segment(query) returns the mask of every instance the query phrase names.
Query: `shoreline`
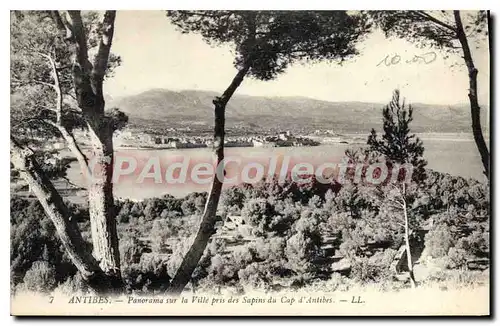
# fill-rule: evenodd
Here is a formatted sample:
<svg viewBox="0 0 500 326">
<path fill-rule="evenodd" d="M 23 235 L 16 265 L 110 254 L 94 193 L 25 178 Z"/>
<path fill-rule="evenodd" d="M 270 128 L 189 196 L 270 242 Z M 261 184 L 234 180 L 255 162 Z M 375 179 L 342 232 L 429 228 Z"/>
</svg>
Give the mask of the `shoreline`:
<svg viewBox="0 0 500 326">
<path fill-rule="evenodd" d="M 341 145 L 364 145 L 365 143 L 364 139 L 368 137 L 368 134 L 339 134 L 339 136 L 323 136 L 309 135 L 303 136 L 321 142 L 317 145 L 302 145 L 298 146 L 294 145 L 288 146 L 236 146 L 232 144 L 229 146 L 225 146 L 226 149 L 231 148 L 294 148 L 327 146 L 340 144 Z M 422 141 L 434 141 L 457 142 L 474 142 L 473 136 L 468 133 L 415 133 Z M 149 145 L 141 146 L 123 146 L 117 145 L 114 150 L 171 150 L 175 151 L 182 150 L 189 150 L 206 149 L 211 150 L 211 146 L 189 147 L 185 147 L 175 148 L 167 146 L 153 146 Z M 490 139 L 485 136 L 485 141 L 489 143 Z M 362 142 L 360 138 L 364 138 Z"/>
</svg>

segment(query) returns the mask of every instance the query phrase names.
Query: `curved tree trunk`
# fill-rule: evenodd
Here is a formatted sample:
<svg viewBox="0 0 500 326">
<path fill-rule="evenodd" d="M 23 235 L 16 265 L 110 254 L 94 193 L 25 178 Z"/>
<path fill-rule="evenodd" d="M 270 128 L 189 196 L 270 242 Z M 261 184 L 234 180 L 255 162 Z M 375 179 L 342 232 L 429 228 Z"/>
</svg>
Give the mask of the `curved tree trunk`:
<svg viewBox="0 0 500 326">
<path fill-rule="evenodd" d="M 472 123 L 472 130 L 475 142 L 480 154 L 482 163 L 484 168 L 484 173 L 488 180 L 490 179 L 490 156 L 489 151 L 483 136 L 480 117 L 480 107 L 478 102 L 477 87 L 477 77 L 478 71 L 475 67 L 468 42 L 460 16 L 460 11 L 456 10 L 454 13 L 455 20 L 457 28 L 457 36 L 460 42 L 463 52 L 463 57 L 468 70 L 469 84 L 469 93 L 468 95 L 470 104 Z"/>
<path fill-rule="evenodd" d="M 45 212 L 54 224 L 59 237 L 71 260 L 91 288 L 99 294 L 120 291 L 121 285 L 117 286 L 113 279 L 109 277 L 102 271 L 94 257 L 87 250 L 87 246 L 81 235 L 75 222 L 72 222 L 70 213 L 63 199 L 54 187 L 52 183 L 44 173 L 30 150 L 24 149 L 13 139 L 11 139 L 11 161 L 15 168 L 20 172 L 20 176 L 27 182 L 31 190 L 35 195 L 44 209 Z"/>
<path fill-rule="evenodd" d="M 176 273 L 166 293 L 177 295 L 180 294 L 188 283 L 203 254 L 211 236 L 215 233 L 216 215 L 218 204 L 222 189 L 223 180 L 219 180 L 219 176 L 224 176 L 224 163 L 223 165 L 224 154 L 225 110 L 227 103 L 243 80 L 250 67 L 246 66 L 237 73 L 232 82 L 221 97 L 217 97 L 213 102 L 214 106 L 214 151 L 216 167 L 210 191 L 207 200 L 200 225 L 195 238 Z"/>
</svg>

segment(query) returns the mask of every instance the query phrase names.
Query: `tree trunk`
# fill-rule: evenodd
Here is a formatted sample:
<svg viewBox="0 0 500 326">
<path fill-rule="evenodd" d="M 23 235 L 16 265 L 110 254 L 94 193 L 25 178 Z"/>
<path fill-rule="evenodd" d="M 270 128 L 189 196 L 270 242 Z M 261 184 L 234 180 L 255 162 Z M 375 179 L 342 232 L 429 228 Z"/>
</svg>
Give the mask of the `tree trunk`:
<svg viewBox="0 0 500 326">
<path fill-rule="evenodd" d="M 69 41 L 73 64 L 73 81 L 76 99 L 89 129 L 93 154 L 88 183 L 88 189 L 89 211 L 94 255 L 103 271 L 112 282 L 112 287 L 119 288 L 123 285 L 121 277 L 119 247 L 116 226 L 112 179 L 114 150 L 112 137 L 114 131 L 109 119 L 105 113 L 105 103 L 103 93 L 103 82 L 108 63 L 114 30 L 115 11 L 106 11 L 103 19 L 98 49 L 92 65 L 89 60 L 87 42 L 87 37 L 81 15 L 78 11 L 68 11 L 66 16 L 67 22 L 63 22 L 65 31 L 70 33 Z"/>
<path fill-rule="evenodd" d="M 30 151 L 22 148 L 11 138 L 11 161 L 15 168 L 20 172 L 20 176 L 27 182 L 33 194 L 37 197 L 45 212 L 54 224 L 59 237 L 69 256 L 72 262 L 92 289 L 98 293 L 102 294 L 115 291 L 114 282 L 102 271 L 94 257 L 90 253 L 86 251 L 86 244 L 81 235 L 75 222 L 72 222 L 69 210 L 61 197 L 41 168 Z"/>
<path fill-rule="evenodd" d="M 83 20 L 79 11 L 69 11 L 61 13 L 52 10 L 51 14 L 57 27 L 67 43 L 72 63 L 73 86 L 76 100 L 88 127 L 92 144 L 93 158 L 88 170 L 88 192 L 89 210 L 94 256 L 109 282 L 111 288 L 118 289 L 123 288 L 120 269 L 120 258 L 116 226 L 112 179 L 113 167 L 113 132 L 112 125 L 105 113 L 105 103 L 103 93 L 103 83 L 109 61 L 110 52 L 114 31 L 115 11 L 105 11 L 99 32 L 100 36 L 97 52 L 94 57 L 94 63 L 89 62 L 88 41 Z M 60 118 L 62 111 L 62 101 L 57 72 L 52 59 L 55 86 L 58 97 L 58 125 L 62 127 Z M 83 154 L 75 146 L 72 137 L 65 137 L 70 148 L 75 154 L 81 165 L 85 166 L 87 162 Z"/>
<path fill-rule="evenodd" d="M 460 16 L 460 11 L 456 10 L 454 13 L 455 20 L 457 28 L 457 36 L 460 42 L 463 52 L 463 57 L 468 70 L 469 84 L 469 92 L 468 96 L 469 98 L 472 122 L 472 129 L 474 140 L 479 151 L 484 169 L 484 173 L 488 180 L 490 179 L 490 156 L 489 151 L 483 136 L 480 117 L 480 107 L 478 103 L 477 90 L 477 77 L 478 71 L 475 67 L 468 42 Z"/>
<path fill-rule="evenodd" d="M 416 288 L 416 284 L 413 269 L 413 263 L 412 259 L 410 242 L 409 238 L 410 234 L 409 223 L 407 211 L 406 200 L 407 199 L 403 198 L 403 207 L 405 223 L 405 241 L 407 257 L 407 261 L 410 281 L 412 288 Z"/>
<path fill-rule="evenodd" d="M 226 90 L 221 97 L 217 97 L 213 102 L 214 106 L 214 149 L 216 168 L 211 188 L 207 200 L 200 225 L 195 238 L 189 250 L 185 256 L 172 281 L 166 293 L 176 295 L 180 294 L 188 283 L 203 254 L 211 236 L 215 233 L 216 215 L 218 204 L 222 189 L 223 181 L 217 177 L 225 174 L 223 161 L 224 157 L 225 110 L 227 103 L 243 80 L 250 67 L 246 66 L 237 73 L 230 85 Z"/>
<path fill-rule="evenodd" d="M 113 172 L 114 155 L 112 135 L 114 131 L 105 129 L 100 132 L 99 135 L 91 132 L 91 138 L 93 149 L 92 167 L 91 165 L 92 174 L 89 178 L 88 191 L 89 213 L 90 217 L 94 255 L 99 263 L 101 268 L 115 284 L 114 287 L 118 287 L 122 285 L 120 266 L 119 244 L 116 225 L 116 214 L 114 204 L 112 176 Z"/>
</svg>

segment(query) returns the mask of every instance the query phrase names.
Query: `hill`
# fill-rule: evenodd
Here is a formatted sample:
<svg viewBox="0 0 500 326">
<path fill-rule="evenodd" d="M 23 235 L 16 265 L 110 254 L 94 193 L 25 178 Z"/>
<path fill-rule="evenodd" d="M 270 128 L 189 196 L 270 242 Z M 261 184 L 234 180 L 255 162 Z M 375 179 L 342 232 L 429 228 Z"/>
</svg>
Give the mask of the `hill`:
<svg viewBox="0 0 500 326">
<path fill-rule="evenodd" d="M 275 130 L 290 130 L 298 132 L 309 132 L 319 129 L 331 129 L 337 132 L 361 132 L 365 133 L 374 128 L 378 129 L 381 125 L 381 111 L 384 105 L 380 103 L 352 102 L 331 102 L 302 97 L 268 97 L 241 95 L 235 95 L 228 104 L 227 111 L 227 130 L 241 130 L 251 132 Z M 189 127 L 193 130 L 202 131 L 210 131 L 213 124 L 213 113 L 212 100 L 218 93 L 206 91 L 189 90 L 183 91 L 174 91 L 163 89 L 153 89 L 142 93 L 109 101 L 108 107 L 118 107 L 129 115 L 131 125 L 137 127 L 168 128 Z M 414 119 L 413 128 L 415 132 L 468 132 L 470 128 L 470 116 L 467 104 L 459 105 L 431 105 L 419 103 L 413 103 L 414 111 Z M 484 113 L 482 121 L 486 121 Z"/>
</svg>

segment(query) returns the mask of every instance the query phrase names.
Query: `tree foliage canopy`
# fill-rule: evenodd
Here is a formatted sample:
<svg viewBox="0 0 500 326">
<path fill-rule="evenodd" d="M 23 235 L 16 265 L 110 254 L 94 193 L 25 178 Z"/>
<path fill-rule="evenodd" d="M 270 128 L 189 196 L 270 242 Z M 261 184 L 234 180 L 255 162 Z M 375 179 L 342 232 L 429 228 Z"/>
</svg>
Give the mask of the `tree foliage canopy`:
<svg viewBox="0 0 500 326">
<path fill-rule="evenodd" d="M 240 70 L 245 66 L 249 66 L 249 75 L 259 80 L 271 80 L 281 73 L 292 63 L 302 60 L 343 60 L 357 53 L 355 46 L 370 28 L 363 16 L 348 14 L 344 11 L 168 11 L 167 15 L 171 21 L 175 25 L 184 33 L 199 33 L 207 43 L 216 45 L 228 44 L 234 48 L 235 56 L 234 66 Z"/>
<path fill-rule="evenodd" d="M 411 105 L 406 106 L 405 101 L 400 101 L 400 91 L 395 90 L 391 101 L 383 110 L 383 134 L 380 139 L 375 130 L 372 130 L 367 142 L 371 151 L 381 154 L 388 160 L 390 164 L 411 164 L 413 169 L 412 174 L 413 181 L 421 181 L 425 176 L 425 167 L 427 163 L 423 158 L 424 147 L 422 141 L 414 134 L 412 134 L 409 126 L 413 119 L 413 109 Z"/>
<path fill-rule="evenodd" d="M 11 16 L 11 132 L 19 140 L 33 142 L 38 137 L 48 138 L 60 136 L 56 125 L 57 115 L 60 114 L 61 124 L 70 132 L 75 128 L 85 128 L 81 110 L 78 106 L 73 81 L 73 64 L 70 50 L 65 38 L 56 25 L 49 11 L 12 11 Z M 87 47 L 91 55 L 95 55 L 98 49 L 102 25 L 100 14 L 96 12 L 83 12 L 81 17 L 85 34 L 87 38 Z M 122 60 L 119 56 L 110 53 L 105 76 L 110 76 Z M 110 116 L 117 128 L 121 127 L 121 122 L 126 122 L 126 117 L 111 110 Z M 56 96 L 59 91 L 62 97 Z"/>
<path fill-rule="evenodd" d="M 406 39 L 421 46 L 429 46 L 453 52 L 462 49 L 458 44 L 455 18 L 452 11 L 441 10 L 440 11 L 399 10 L 401 11 L 369 11 L 367 15 L 371 18 L 374 25 L 379 26 L 388 37 L 396 37 Z M 487 19 L 487 15 L 486 11 L 473 11 L 469 12 L 464 12 L 464 28 L 467 35 L 477 42 L 483 40 L 488 34 Z"/>
</svg>

